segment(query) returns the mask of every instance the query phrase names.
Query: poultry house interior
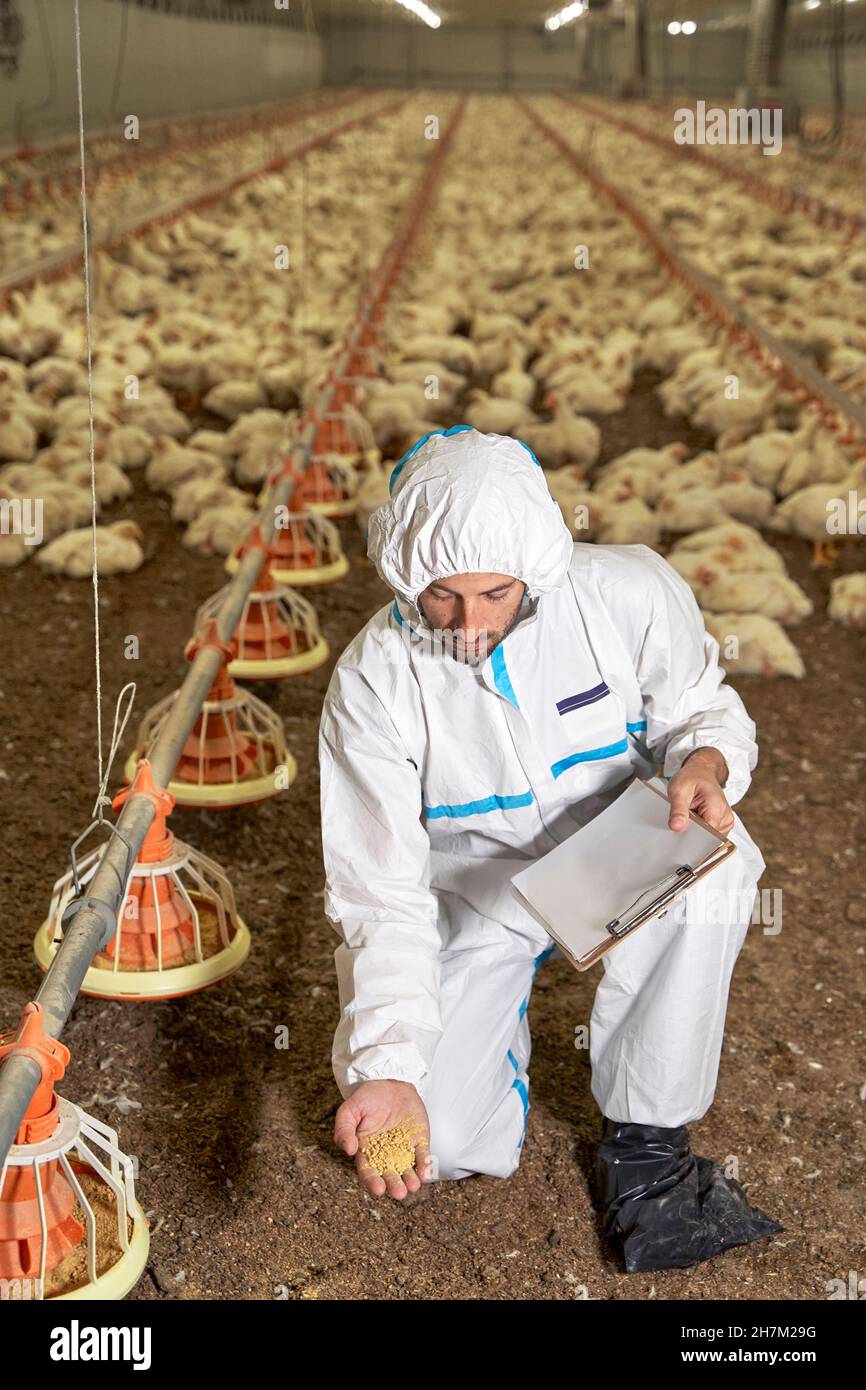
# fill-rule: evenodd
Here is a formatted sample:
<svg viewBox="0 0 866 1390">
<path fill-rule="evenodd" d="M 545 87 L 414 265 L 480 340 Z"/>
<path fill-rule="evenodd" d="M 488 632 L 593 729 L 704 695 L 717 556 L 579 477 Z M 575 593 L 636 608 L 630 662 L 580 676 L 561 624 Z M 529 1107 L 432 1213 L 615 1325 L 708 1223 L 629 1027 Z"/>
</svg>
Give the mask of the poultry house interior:
<svg viewBox="0 0 866 1390">
<path fill-rule="evenodd" d="M 724 1301 L 729 1322 L 749 1300 L 824 1303 L 866 1262 L 864 1011 L 866 916 L 866 0 L 302 0 L 66 0 L 0 0 L 0 781 L 5 809 L 0 890 L 0 1136 L 25 1152 L 23 1117 L 45 1126 L 45 1060 L 90 1143 L 108 1145 L 118 1192 L 89 1173 L 44 1210 L 38 1175 L 10 1166 L 0 1184 L 0 1287 L 33 1279 L 46 1303 L 67 1295 L 148 1303 L 333 1300 L 680 1302 Z M 740 811 L 765 860 L 749 929 L 732 977 L 714 1101 L 691 1126 L 697 1148 L 717 1155 L 785 1233 L 694 1266 L 626 1273 L 605 1244 L 591 1178 L 599 1123 L 586 1035 L 602 966 L 582 974 L 559 952 L 532 983 L 531 1103 L 517 1171 L 436 1182 L 402 1202 L 369 1194 L 336 1144 L 332 1039 L 341 1011 L 320 818 L 320 721 L 336 664 L 358 633 L 395 599 L 369 555 L 413 445 L 458 439 L 454 429 L 520 440 L 533 455 L 575 548 L 661 556 L 755 726 L 759 755 Z M 26 1012 L 69 964 L 68 1002 Z M 74 975 L 75 909 L 92 943 Z M 110 857 L 134 876 L 114 892 Z"/>
</svg>

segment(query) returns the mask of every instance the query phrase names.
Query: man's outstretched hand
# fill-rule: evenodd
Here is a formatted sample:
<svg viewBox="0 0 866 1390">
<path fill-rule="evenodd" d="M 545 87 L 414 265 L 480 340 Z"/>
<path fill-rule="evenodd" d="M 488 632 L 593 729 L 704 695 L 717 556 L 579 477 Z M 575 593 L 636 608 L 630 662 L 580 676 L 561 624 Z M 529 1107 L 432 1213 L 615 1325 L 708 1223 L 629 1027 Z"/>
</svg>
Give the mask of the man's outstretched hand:
<svg viewBox="0 0 866 1390">
<path fill-rule="evenodd" d="M 363 1184 L 373 1196 L 389 1195 L 399 1201 L 418 1190 L 423 1182 L 429 1181 L 429 1122 L 426 1109 L 415 1087 L 407 1082 L 393 1080 L 365 1081 L 340 1105 L 335 1118 L 334 1143 L 350 1157 L 355 1157 L 355 1166 Z M 415 1164 L 402 1174 L 392 1173 L 378 1174 L 368 1165 L 363 1149 L 367 1137 L 396 1127 L 402 1121 L 408 1121 L 416 1127 Z"/>
<path fill-rule="evenodd" d="M 727 765 L 723 756 L 715 748 L 699 748 L 688 757 L 669 783 L 668 794 L 670 802 L 669 827 L 676 831 L 684 830 L 689 823 L 688 812 L 693 812 L 722 834 L 726 834 L 734 826 L 734 814 L 724 794 L 723 787 L 728 775 Z"/>
</svg>

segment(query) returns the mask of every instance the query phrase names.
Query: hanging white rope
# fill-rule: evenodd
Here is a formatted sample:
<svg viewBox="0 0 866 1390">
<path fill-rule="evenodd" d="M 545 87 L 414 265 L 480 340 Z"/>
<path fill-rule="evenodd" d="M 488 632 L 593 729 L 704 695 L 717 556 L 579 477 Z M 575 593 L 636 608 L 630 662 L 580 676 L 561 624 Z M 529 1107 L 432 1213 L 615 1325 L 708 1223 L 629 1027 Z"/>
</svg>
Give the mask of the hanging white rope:
<svg viewBox="0 0 866 1390">
<path fill-rule="evenodd" d="M 89 452 L 91 485 L 92 561 L 92 580 L 94 604 L 94 620 L 98 777 L 98 792 L 95 813 L 102 819 L 102 800 L 104 793 L 102 738 L 100 630 L 97 549 L 97 507 L 95 465 L 91 305 L 84 125 L 79 0 L 74 0 L 74 28 L 79 137 L 80 179 L 80 195 L 82 230 L 85 311 L 85 334 L 87 361 Z"/>
</svg>

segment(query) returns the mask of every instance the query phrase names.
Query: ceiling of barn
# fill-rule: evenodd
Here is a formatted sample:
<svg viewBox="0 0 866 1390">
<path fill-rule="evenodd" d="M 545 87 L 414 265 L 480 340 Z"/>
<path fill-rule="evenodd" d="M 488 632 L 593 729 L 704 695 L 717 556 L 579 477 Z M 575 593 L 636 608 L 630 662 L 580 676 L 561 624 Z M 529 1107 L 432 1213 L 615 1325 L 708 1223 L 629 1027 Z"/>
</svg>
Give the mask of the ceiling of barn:
<svg viewBox="0 0 866 1390">
<path fill-rule="evenodd" d="M 441 15 L 444 23 L 461 23 L 482 26 L 504 23 L 541 24 L 545 18 L 564 5 L 567 0 L 426 0 L 431 8 Z M 412 24 L 421 23 L 394 0 L 311 0 L 310 8 L 317 17 L 352 18 L 384 18 Z M 748 8 L 750 0 L 728 0 L 720 5 L 719 0 L 649 0 L 648 11 L 660 19 L 707 16 L 717 20 L 727 14 L 740 13 Z M 611 9 L 621 8 L 621 0 L 610 0 Z"/>
</svg>

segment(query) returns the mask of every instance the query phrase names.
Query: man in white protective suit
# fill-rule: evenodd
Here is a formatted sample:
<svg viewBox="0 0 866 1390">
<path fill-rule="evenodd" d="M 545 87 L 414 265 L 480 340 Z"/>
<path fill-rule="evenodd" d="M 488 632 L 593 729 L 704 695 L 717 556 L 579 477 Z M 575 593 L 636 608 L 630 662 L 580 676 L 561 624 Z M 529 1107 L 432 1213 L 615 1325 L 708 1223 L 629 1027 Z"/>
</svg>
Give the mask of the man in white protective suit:
<svg viewBox="0 0 866 1390">
<path fill-rule="evenodd" d="M 749 1205 L 742 1187 L 690 1149 L 687 1125 L 703 1117 L 714 1097 L 731 973 L 747 932 L 764 859 L 732 807 L 745 795 L 757 757 L 754 724 L 718 665 L 719 644 L 707 633 L 691 590 L 670 564 L 645 545 L 574 544 L 535 455 L 520 441 L 459 426 L 425 435 L 392 471 L 390 498 L 369 523 L 368 554 L 396 599 L 374 615 L 337 661 L 319 726 L 326 913 L 343 939 L 335 952 L 341 1011 L 333 1048 L 333 1071 L 343 1099 L 335 1120 L 335 1142 L 351 1157 L 371 1194 L 404 1198 L 426 1180 L 512 1174 L 518 1166 L 528 1112 L 530 1040 L 527 1007 L 535 973 L 555 944 L 510 891 L 510 878 L 598 814 L 636 777 L 668 777 L 671 833 L 684 828 L 690 808 L 732 838 L 738 851 L 682 898 L 682 910 L 644 928 L 604 957 L 590 1022 L 591 1089 L 603 1118 L 594 1179 L 607 1233 L 630 1271 L 686 1266 L 784 1228 Z M 365 1161 L 364 1138 L 410 1118 L 429 1136 L 407 1173 L 378 1176 Z"/>
</svg>

